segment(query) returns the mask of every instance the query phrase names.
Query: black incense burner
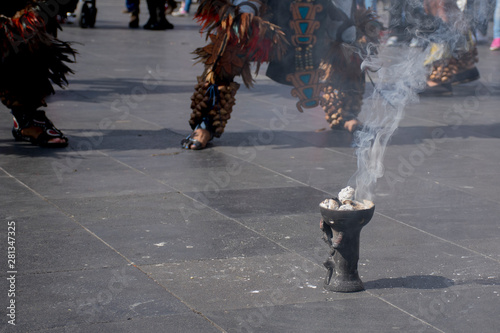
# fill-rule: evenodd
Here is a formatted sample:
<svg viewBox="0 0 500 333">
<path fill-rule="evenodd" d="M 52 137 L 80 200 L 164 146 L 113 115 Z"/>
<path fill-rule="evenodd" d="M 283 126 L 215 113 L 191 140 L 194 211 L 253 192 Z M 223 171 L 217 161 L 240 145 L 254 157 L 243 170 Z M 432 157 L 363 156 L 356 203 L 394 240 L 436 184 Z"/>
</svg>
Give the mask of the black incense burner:
<svg viewBox="0 0 500 333">
<path fill-rule="evenodd" d="M 374 213 L 375 207 L 371 201 L 365 201 L 363 209 L 353 210 L 340 210 L 330 209 L 320 206 L 322 218 L 320 226 L 324 233 L 323 238 L 330 248 L 329 256 L 324 265 L 327 269 L 327 274 L 324 283 L 324 289 L 336 292 L 355 292 L 364 290 L 364 286 L 358 274 L 358 263 L 359 257 L 360 235 L 361 229 L 370 221 Z"/>
</svg>

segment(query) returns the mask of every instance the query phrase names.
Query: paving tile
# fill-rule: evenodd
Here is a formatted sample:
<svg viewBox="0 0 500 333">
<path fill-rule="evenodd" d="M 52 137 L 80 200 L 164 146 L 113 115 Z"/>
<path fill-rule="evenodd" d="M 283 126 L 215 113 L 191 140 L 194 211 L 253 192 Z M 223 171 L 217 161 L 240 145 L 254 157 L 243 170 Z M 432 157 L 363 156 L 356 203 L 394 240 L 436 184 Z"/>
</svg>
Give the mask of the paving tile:
<svg viewBox="0 0 500 333">
<path fill-rule="evenodd" d="M 463 332 L 478 331 L 488 333 L 496 332 L 498 320 L 496 315 L 500 298 L 500 287 L 498 281 L 491 285 L 471 287 L 446 289 L 437 291 L 415 293 L 404 295 L 391 296 L 383 297 L 388 301 L 407 312 L 431 324 L 442 331 L 447 332 Z M 417 329 L 426 328 L 423 323 L 415 320 L 411 320 L 411 326 Z"/>
<path fill-rule="evenodd" d="M 321 191 L 316 190 L 309 187 L 301 186 L 299 187 L 287 187 L 264 189 L 232 190 L 201 192 L 208 200 L 209 205 L 218 211 L 230 217 L 240 217 L 252 215 L 266 215 L 289 214 L 304 212 L 316 211 L 319 203 L 325 199 L 325 194 Z M 188 195 L 194 196 L 196 194 L 187 192 Z"/>
<path fill-rule="evenodd" d="M 318 213 L 264 216 L 253 216 L 243 217 L 238 219 L 249 228 L 265 235 L 273 241 L 287 249 L 303 256 L 308 259 L 313 261 L 320 265 L 327 259 L 329 248 L 322 238 L 323 233 L 319 227 L 319 223 L 321 216 L 318 209 Z"/>
<path fill-rule="evenodd" d="M 320 266 L 293 253 L 280 254 L 251 257 L 238 257 L 215 260 L 191 261 L 179 263 L 140 266 L 147 274 L 199 311 L 203 312 L 212 311 L 220 311 L 243 308 L 249 309 L 255 307 L 332 300 L 351 298 L 365 298 L 370 296 L 366 293 L 343 294 L 339 293 L 328 293 L 322 289 L 323 278 L 326 274 Z M 203 293 L 198 292 L 203 289 Z"/>
<path fill-rule="evenodd" d="M 376 198 L 376 211 L 387 216 L 448 240 L 470 239 L 477 239 L 495 237 L 498 231 L 496 220 L 498 213 L 498 206 L 494 199 L 480 197 L 467 193 L 463 190 L 451 188 L 430 180 L 409 179 L 395 190 L 397 195 L 393 196 L 389 191 L 381 191 L 387 195 Z"/>
<path fill-rule="evenodd" d="M 270 169 L 277 173 L 312 187 L 325 190 L 336 194 L 346 185 L 356 169 L 356 162 L 355 158 L 352 154 L 352 149 L 332 147 L 327 150 L 310 144 L 306 142 L 304 148 L 304 141 L 300 141 L 294 138 L 290 138 L 280 137 L 274 145 L 267 147 L 258 146 L 256 147 L 246 146 L 234 148 L 221 147 L 220 150 L 249 162 L 264 166 L 265 168 Z M 293 142 L 296 143 L 296 147 L 290 150 L 286 147 Z M 276 158 L 276 154 L 280 154 L 281 158 Z"/>
<path fill-rule="evenodd" d="M 457 242 L 470 249 L 479 252 L 496 260 L 500 260 L 500 248 L 498 247 L 499 237 L 492 237 L 490 238 L 481 239 L 479 243 L 476 239 L 465 239 L 457 241 Z"/>
<path fill-rule="evenodd" d="M 247 189 L 269 187 L 281 187 L 297 185 L 288 178 L 266 169 L 258 165 L 251 164 L 243 160 L 215 152 L 203 153 L 192 156 L 193 152 L 185 151 L 162 151 L 148 156 L 128 154 L 127 158 L 116 157 L 128 165 L 132 166 L 179 191 L 185 192 L 215 190 L 236 189 Z M 188 171 L 190 176 L 185 176 Z"/>
<path fill-rule="evenodd" d="M 43 330 L 43 332 L 58 333 L 85 333 L 91 331 L 97 331 L 105 333 L 122 332 L 126 333 L 147 332 L 168 332 L 191 333 L 207 333 L 222 332 L 213 323 L 197 314 L 193 313 L 183 313 L 179 314 L 174 314 L 166 316 L 143 316 L 126 320 L 92 324 L 85 324 L 61 327 L 47 330 Z"/>
<path fill-rule="evenodd" d="M 402 178 L 402 181 L 395 180 L 391 174 L 388 178 L 384 178 L 378 181 L 374 201 L 377 206 L 376 210 L 380 212 L 391 210 L 398 210 L 401 208 L 409 208 L 413 209 L 418 208 L 422 209 L 422 213 L 425 213 L 425 209 L 432 207 L 441 207 L 447 210 L 451 210 L 454 208 L 460 211 L 466 207 L 470 207 L 485 201 L 484 198 L 477 197 L 463 190 L 444 185 L 432 179 L 427 179 L 415 177 Z"/>
<path fill-rule="evenodd" d="M 17 216 L 13 219 L 7 219 L 15 222 L 16 229 L 15 239 L 16 261 L 17 271 L 25 273 L 35 273 L 80 270 L 103 267 L 115 267 L 124 263 L 124 259 L 117 252 L 107 246 L 103 242 L 80 226 L 63 215 L 48 214 L 34 215 L 29 217 Z M 7 250 L 7 242 L 0 244 L 0 248 L 5 254 Z M 44 221 L 50 221 L 46 227 Z M 3 270 L 0 274 L 4 276 Z M 6 226 L 6 222 L 1 224 Z"/>
<path fill-rule="evenodd" d="M 16 317 L 16 328 L 18 332 L 28 332 L 38 330 L 77 325 L 123 321 L 140 318 L 192 313 L 185 305 L 138 270 L 130 266 L 122 266 L 114 268 L 52 273 L 46 274 L 25 274 L 17 276 L 16 285 L 18 291 L 15 298 L 17 306 Z M 6 283 L 2 278 L 2 286 L 6 287 Z M 3 324 L 6 317 L 2 315 Z"/>
<path fill-rule="evenodd" d="M 495 236 L 498 231 L 498 227 L 496 222 L 499 210 L 495 203 L 482 202 L 475 205 L 471 205 L 469 209 L 459 209 L 455 207 L 446 208 L 438 207 L 412 208 L 401 208 L 397 211 L 384 212 L 396 220 L 400 220 L 413 226 L 437 236 L 450 240 L 455 241 L 463 239 L 486 239 Z M 482 218 L 477 218 L 479 213 Z"/>
<path fill-rule="evenodd" d="M 79 153 L 70 154 L 63 160 L 55 160 L 47 159 L 31 166 L 17 168 L 17 165 L 6 169 L 27 186 L 46 198 L 57 199 L 72 197 L 80 197 L 112 195 L 124 195 L 134 193 L 162 193 L 172 189 L 137 171 L 129 168 L 99 153 L 92 152 L 87 156 L 83 156 Z M 33 173 L 41 175 L 33 178 Z"/>
<path fill-rule="evenodd" d="M 360 253 L 359 272 L 367 290 L 374 294 L 382 296 L 393 294 L 402 294 L 409 293 L 415 290 L 427 290 L 448 288 L 457 285 L 472 285 L 497 279 L 500 273 L 498 262 L 481 254 L 473 253 L 467 249 L 463 249 L 451 244 L 436 243 L 410 247 L 398 246 L 379 247 L 376 252 L 367 245 Z"/>
<path fill-rule="evenodd" d="M 205 220 L 197 222 L 178 220 L 172 220 L 159 224 L 138 223 L 130 226 L 111 228 L 105 225 L 92 226 L 91 230 L 98 236 L 104 240 L 119 252 L 137 265 L 156 264 L 194 260 L 217 259 L 223 258 L 247 256 L 261 256 L 272 255 L 283 252 L 284 250 L 261 235 L 256 233 L 233 221 L 225 219 L 226 220 Z"/>
<path fill-rule="evenodd" d="M 202 201 L 195 201 L 196 196 L 192 199 L 187 197 L 181 193 L 175 192 L 166 192 L 168 193 L 145 194 L 136 194 L 117 196 L 102 196 L 79 198 L 56 199 L 52 200 L 55 205 L 68 214 L 72 215 L 79 223 L 87 227 L 92 227 L 94 226 L 110 228 L 130 226 L 162 224 L 166 225 L 173 221 L 177 223 L 192 223 L 196 224 L 210 220 L 216 220 L 221 218 L 221 215 L 203 204 Z"/>
<path fill-rule="evenodd" d="M 209 317 L 219 323 L 227 332 L 298 332 L 329 332 L 333 331 L 344 332 L 389 332 L 393 331 L 416 332 L 440 332 L 429 325 L 414 325 L 411 317 L 395 308 L 380 300 L 372 298 L 356 298 L 339 300 L 332 302 L 311 302 L 286 305 L 277 305 L 270 307 L 263 307 L 214 312 L 210 312 Z"/>
</svg>

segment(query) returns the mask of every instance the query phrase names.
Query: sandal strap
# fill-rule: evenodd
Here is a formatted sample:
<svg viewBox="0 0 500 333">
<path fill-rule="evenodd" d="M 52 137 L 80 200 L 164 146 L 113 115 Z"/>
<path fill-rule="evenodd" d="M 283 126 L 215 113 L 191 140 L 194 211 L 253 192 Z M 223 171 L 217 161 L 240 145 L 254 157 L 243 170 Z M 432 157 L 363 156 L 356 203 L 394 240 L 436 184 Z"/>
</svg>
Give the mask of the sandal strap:
<svg viewBox="0 0 500 333">
<path fill-rule="evenodd" d="M 18 140 L 28 141 L 36 145 L 42 146 L 59 147 L 63 147 L 68 144 L 68 140 L 60 130 L 56 128 L 50 119 L 46 115 L 44 111 L 26 112 L 21 112 L 18 110 L 11 110 L 14 118 L 14 127 L 12 131 L 14 136 Z M 22 130 L 31 127 L 38 127 L 42 129 L 42 132 L 36 138 L 22 134 Z M 50 143 L 49 140 L 59 138 L 66 142 L 61 143 Z"/>
<path fill-rule="evenodd" d="M 195 131 L 199 129 L 203 129 L 209 131 L 210 135 L 210 138 L 207 143 L 211 141 L 214 137 L 214 133 L 212 129 L 213 128 L 209 119 L 205 117 L 204 117 L 201 122 L 197 125 L 196 126 L 191 134 L 189 134 L 186 138 L 181 141 L 182 148 L 187 149 L 191 149 L 191 146 L 194 146 L 196 148 L 193 150 L 200 150 L 206 147 L 206 145 L 202 147 L 202 143 L 198 140 L 194 138 Z"/>
<path fill-rule="evenodd" d="M 190 147 L 194 146 L 195 147 L 194 150 L 200 150 L 206 147 L 203 147 L 201 142 L 197 140 L 190 137 L 189 137 L 181 141 L 182 148 L 187 149 L 193 149 Z"/>
<path fill-rule="evenodd" d="M 210 137 L 209 141 L 213 139 L 214 135 L 213 127 L 211 121 L 206 117 L 204 117 L 200 123 L 195 127 L 195 131 L 197 129 L 204 129 L 210 132 Z"/>
<path fill-rule="evenodd" d="M 61 146 L 62 147 L 67 146 L 68 142 L 67 138 L 58 130 L 54 128 L 55 129 L 48 129 L 44 132 L 41 133 L 36 139 L 32 138 L 31 141 L 33 143 L 40 146 L 50 147 L 57 146 Z M 66 142 L 56 143 L 52 143 L 48 141 L 52 139 L 57 139 L 55 138 L 59 138 L 64 140 Z"/>
</svg>

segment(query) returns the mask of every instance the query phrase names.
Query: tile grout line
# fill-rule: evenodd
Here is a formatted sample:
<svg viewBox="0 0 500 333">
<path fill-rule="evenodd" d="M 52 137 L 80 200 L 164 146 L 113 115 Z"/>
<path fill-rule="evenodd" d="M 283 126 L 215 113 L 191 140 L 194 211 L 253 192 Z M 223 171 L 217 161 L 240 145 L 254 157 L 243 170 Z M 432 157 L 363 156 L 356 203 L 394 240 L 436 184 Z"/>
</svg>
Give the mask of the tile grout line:
<svg viewBox="0 0 500 333">
<path fill-rule="evenodd" d="M 123 258 L 128 264 L 135 268 L 156 284 L 162 288 L 176 298 L 190 310 L 194 313 L 200 316 L 223 333 L 227 333 L 225 330 L 203 314 L 190 305 L 181 298 L 161 284 L 149 275 L 132 261 L 104 240 L 89 229 L 83 225 L 74 217 L 62 209 L 54 203 L 39 193 L 17 178 L 0 166 L 0 171 L 6 174 L 9 178 L 13 179 L 38 197 L 49 204 L 56 208 L 93 237 L 101 242 Z"/>
<path fill-rule="evenodd" d="M 48 203 L 56 207 L 85 230 L 121 256 L 128 262 L 164 289 L 175 297 L 189 308 L 195 313 L 199 315 L 223 332 L 225 331 L 202 313 L 198 311 L 149 275 L 132 261 L 119 252 L 101 238 L 91 231 L 65 212 L 59 207 L 43 196 L 0 167 L 2 171 Z M 305 260 L 310 262 L 317 266 L 322 267 L 318 264 L 260 233 L 250 228 L 236 219 L 228 216 L 208 206 L 167 183 L 159 180 L 146 173 L 127 164 L 99 150 L 98 153 L 117 162 L 130 169 L 143 175 L 153 179 L 161 184 L 174 190 L 191 200 L 195 201 L 222 216 L 257 234 L 287 251 L 291 252 Z M 224 154 L 251 164 L 275 174 L 279 175 L 298 184 L 315 189 L 322 192 L 332 195 L 331 193 L 315 187 L 264 166 L 251 161 L 247 161 L 239 157 L 229 153 L 215 149 L 220 153 Z M 459 245 L 453 242 L 444 239 L 440 237 L 397 220 L 377 212 L 376 213 L 395 222 L 441 240 L 448 243 L 482 256 L 489 259 L 496 260 L 486 255 Z M 440 332 L 444 332 L 436 327 L 402 309 L 379 296 L 367 291 L 367 293 L 373 297 L 377 298 L 389 305 L 411 317 L 416 319 Z M 163 128 L 157 124 L 153 123 L 135 115 L 129 115 L 144 122 Z M 344 155 L 349 155 L 344 153 L 328 148 L 324 149 Z M 265 128 L 247 121 L 248 123 L 258 127 Z M 171 131 L 176 134 L 181 134 Z"/>
<path fill-rule="evenodd" d="M 188 198 L 197 202 L 223 216 L 235 222 L 253 232 L 254 232 L 267 239 L 278 246 L 299 256 L 306 260 L 311 262 L 316 265 L 322 266 L 310 260 L 293 251 L 245 225 L 236 219 L 230 217 L 223 214 L 187 195 L 184 192 L 177 189 L 169 184 L 162 182 L 147 174 L 115 158 L 103 153 L 106 156 L 113 159 L 121 164 L 139 172 L 142 174 L 152 178 L 164 185 L 169 187 L 180 193 Z M 485 258 L 500 262 L 500 261 L 493 258 L 487 255 L 465 247 L 453 242 L 432 234 L 426 231 L 389 217 L 381 213 L 375 212 L 377 214 L 395 222 L 418 231 L 424 234 L 431 236 L 449 244 L 454 245 L 465 250 L 484 257 Z M 309 187 L 328 194 L 333 196 L 333 194 L 305 183 L 264 166 L 251 161 L 247 161 L 230 153 L 219 150 L 216 146 L 214 150 L 237 159 L 251 164 L 275 174 L 279 175 L 285 178 L 304 186 Z M 399 309 L 397 306 L 374 294 L 370 293 L 371 294 L 394 307 Z M 326 149 L 346 156 L 347 154 L 331 149 L 325 148 Z M 261 128 L 266 128 L 257 124 L 251 123 L 253 122 L 243 121 Z M 456 190 L 460 190 L 450 186 L 442 185 Z M 414 316 L 401 309 L 400 310 L 409 315 Z M 433 180 L 423 178 L 424 180 L 431 181 Z M 414 317 L 423 322 L 426 321 Z M 441 332 L 438 328 L 433 327 Z M 434 326 L 428 324 L 430 327 Z M 467 194 L 469 193 L 460 191 Z M 143 118 L 137 117 L 139 119 Z"/>
<path fill-rule="evenodd" d="M 377 213 L 377 214 L 395 222 L 410 228 L 421 232 L 427 235 L 435 238 L 443 242 L 448 243 L 475 254 L 483 257 L 497 262 L 500 263 L 500 260 L 494 258 L 482 253 L 466 247 L 449 240 L 447 240 L 441 237 L 420 229 L 410 225 L 402 221 L 393 218 L 386 215 L 382 213 Z"/>
<path fill-rule="evenodd" d="M 346 156 L 351 158 L 355 156 L 354 154 L 348 154 L 329 147 L 324 147 L 324 149 L 338 154 Z M 451 185 L 437 183 L 440 185 L 459 191 L 468 195 L 473 195 L 467 192 L 460 188 L 455 187 Z M 259 128 L 272 131 L 272 130 L 256 123 L 251 121 L 245 120 L 241 120 L 242 122 L 250 124 Z M 450 153 L 454 151 L 448 149 L 436 147 L 437 151 L 438 150 Z M 425 181 L 437 182 L 435 180 L 429 179 L 424 177 L 416 176 L 418 178 Z M 478 160 L 477 158 L 468 155 L 458 154 L 460 156 L 472 159 L 473 160 Z M 309 143 L 308 141 L 290 136 L 294 139 L 303 142 Z M 499 202 L 489 198 L 484 198 L 494 203 L 499 203 Z M 238 158 L 238 157 L 231 154 L 226 153 L 231 156 Z M 269 171 L 276 171 L 269 169 Z M 494 138 L 493 136 L 488 138 Z M 321 146 L 317 148 L 322 148 Z M 254 165 L 261 166 L 256 164 Z M 222 152 L 220 153 L 224 153 L 226 152 Z M 277 172 L 275 173 L 281 174 Z M 293 180 L 293 178 L 289 178 Z"/>
<path fill-rule="evenodd" d="M 460 245 L 452 241 L 450 241 L 433 234 L 390 217 L 376 211 L 375 210 L 375 214 L 379 215 L 394 221 L 398 223 L 411 228 L 420 232 L 438 239 L 442 241 L 456 246 L 473 253 L 495 261 L 500 262 L 500 260 L 495 259 L 487 255 Z M 262 165 L 251 162 L 246 161 L 235 155 L 225 152 L 220 152 L 222 153 L 254 165 L 263 169 L 281 176 L 305 186 L 309 187 L 332 196 L 335 196 L 336 194 L 331 193 L 311 185 L 307 184 L 279 172 L 271 169 Z M 471 194 L 460 189 L 448 185 L 440 184 L 441 185 L 452 189 L 466 194 L 471 195 Z M 433 180 L 420 177 L 417 177 L 422 180 L 427 181 L 434 182 Z M 499 202 L 491 199 L 489 200 L 494 203 L 498 203 Z"/>
<path fill-rule="evenodd" d="M 389 305 L 409 316 L 434 329 L 442 333 L 446 333 L 446 332 L 429 323 L 422 319 L 421 319 L 405 310 L 388 301 L 381 296 L 379 296 L 375 295 L 370 292 L 365 290 L 368 293 L 375 296 L 377 298 Z"/>
<path fill-rule="evenodd" d="M 199 315 L 223 332 L 227 332 L 211 320 L 202 313 L 198 311 L 149 275 L 132 261 L 118 251 L 105 241 L 90 230 L 81 224 L 73 217 L 67 214 L 65 211 L 9 173 L 1 167 L 0 168 L 3 172 L 42 199 L 55 207 L 93 236 L 118 254 L 133 266 L 184 304 L 192 311 Z M 189 199 L 197 202 L 220 215 L 242 226 L 266 239 L 289 252 L 293 253 L 303 259 L 312 263 L 316 266 L 323 267 L 307 258 L 260 233 L 250 228 L 234 218 L 228 216 L 208 206 L 167 183 L 161 181 L 144 172 L 129 165 L 105 153 L 97 151 L 102 155 L 111 159 L 118 163 L 155 180 L 161 184 L 170 188 L 176 191 Z M 332 195 L 331 193 L 307 184 L 298 180 L 262 165 L 247 161 L 232 154 L 225 152 L 216 149 L 218 152 L 254 165 L 302 185 Z M 397 220 L 380 213 L 376 212 L 378 214 L 396 222 L 451 244 L 493 260 L 496 260 L 486 255 L 459 245 L 457 244 Z M 381 297 L 366 290 L 369 295 L 378 299 L 411 317 L 416 319 L 440 332 L 445 333 L 445 332 L 393 304 Z M 148 121 L 140 117 L 133 115 L 129 115 L 144 122 L 163 128 L 157 124 Z M 329 148 L 324 149 L 344 155 L 349 155 Z M 256 124 L 252 124 L 258 127 L 265 128 Z M 179 135 L 180 134 L 170 130 L 172 132 Z"/>
<path fill-rule="evenodd" d="M 100 152 L 102 154 L 131 169 L 142 174 L 143 175 L 149 177 L 162 184 L 173 189 L 184 196 L 194 201 L 198 202 L 209 209 L 253 232 L 266 239 L 287 251 L 294 254 L 302 259 L 311 263 L 318 268 L 323 266 L 309 259 L 279 243 L 256 231 L 247 226 L 236 219 L 226 215 L 220 212 L 215 210 L 211 207 L 204 204 L 182 192 L 172 186 L 161 181 L 144 172 L 133 167 L 115 158 L 104 153 Z M 379 296 L 374 294 L 370 292 L 366 292 L 371 296 L 381 300 L 382 301 L 406 314 L 435 329 L 440 332 L 445 333 L 424 320 L 419 318 L 400 308 Z M 283 176 L 291 179 L 302 184 L 303 183 L 287 176 L 283 175 Z M 201 312 L 196 311 L 196 312 L 205 317 Z M 320 191 L 327 193 L 327 192 L 317 189 Z M 231 157 L 233 155 L 227 154 Z M 265 169 L 265 167 L 259 166 Z M 169 291 L 170 293 L 175 294 Z M 309 185 L 303 184 L 307 186 Z M 165 289 L 167 288 L 163 286 Z"/>
<path fill-rule="evenodd" d="M 355 157 L 354 156 L 353 154 L 348 154 L 338 150 L 328 147 L 314 147 L 320 149 L 325 149 L 325 150 L 351 158 Z M 258 124 L 251 121 L 245 120 L 239 120 L 244 123 L 245 123 L 264 129 L 272 131 L 272 130 L 262 126 Z M 290 137 L 295 140 L 313 145 L 315 145 L 314 144 L 302 139 L 288 135 L 286 136 Z"/>
<path fill-rule="evenodd" d="M 128 262 L 165 290 L 171 294 L 192 311 L 209 322 L 215 327 L 224 332 L 226 331 L 199 311 L 190 305 L 181 298 L 154 279 L 132 261 L 119 252 L 101 238 L 80 223 L 73 217 L 66 213 L 65 211 L 9 173 L 0 166 L 1 170 L 10 177 L 14 179 L 29 190 L 45 201 L 56 207 L 85 230 L 121 256 Z M 174 190 L 191 200 L 195 201 L 222 216 L 257 234 L 287 251 L 293 253 L 304 260 L 311 262 L 313 265 L 321 267 L 321 265 L 278 243 L 264 235 L 250 228 L 239 221 L 220 212 L 191 197 L 173 186 L 157 179 L 148 174 L 125 163 L 99 150 L 98 153 L 136 172 L 153 179 L 161 184 Z M 246 161 L 234 155 L 222 151 L 221 153 L 254 165 L 258 167 L 276 174 L 302 185 L 332 195 L 331 193 L 325 191 L 297 180 L 289 176 L 285 175 L 261 165 L 251 162 Z M 487 258 L 494 260 L 494 259 L 478 252 L 464 247 L 422 230 L 377 212 L 376 213 L 397 223 L 411 228 L 438 239 Z M 367 291 L 369 295 L 376 298 L 406 314 L 435 329 L 440 332 L 444 332 L 424 320 L 417 317 L 386 300 L 382 297 Z"/>
<path fill-rule="evenodd" d="M 77 221 L 74 217 L 70 215 L 54 203 L 42 195 L 14 176 L 7 171 L 2 167 L 0 167 L 0 170 L 6 174 L 9 178 L 13 179 L 38 197 L 56 208 L 74 222 L 76 223 L 86 231 L 99 240 L 107 246 L 125 259 L 130 263 L 133 263 L 127 259 L 127 258 L 105 241 L 90 230 Z"/>
</svg>

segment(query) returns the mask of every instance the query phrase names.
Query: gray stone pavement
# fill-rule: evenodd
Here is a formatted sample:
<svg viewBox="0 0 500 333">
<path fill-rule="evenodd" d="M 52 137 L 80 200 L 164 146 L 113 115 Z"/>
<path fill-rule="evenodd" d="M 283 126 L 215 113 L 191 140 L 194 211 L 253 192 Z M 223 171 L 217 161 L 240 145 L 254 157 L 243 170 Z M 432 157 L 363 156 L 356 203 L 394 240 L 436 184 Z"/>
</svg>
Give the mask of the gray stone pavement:
<svg viewBox="0 0 500 333">
<path fill-rule="evenodd" d="M 80 54 L 69 87 L 49 99 L 48 116 L 70 137 L 70 147 L 58 150 L 44 149 L 12 141 L 10 113 L 2 106 L 0 126 L 0 219 L 2 227 L 0 287 L 1 332 L 467 332 L 498 332 L 500 303 L 500 190 L 500 53 L 489 52 L 487 45 L 479 45 L 481 81 L 456 87 L 454 97 L 426 97 L 406 108 L 406 114 L 388 146 L 384 160 L 386 175 L 378 181 L 375 193 L 376 212 L 372 220 L 362 231 L 359 270 L 367 291 L 349 294 L 326 292 L 322 287 L 327 247 L 321 239 L 318 204 L 345 186 L 357 167 L 349 133 L 328 131 L 320 108 L 299 113 L 287 87 L 276 84 L 261 74 L 252 90 L 242 87 L 225 135 L 204 152 L 181 151 L 179 141 L 188 134 L 189 99 L 201 65 L 193 66 L 191 51 L 204 43 L 192 18 L 171 18 L 177 29 L 163 32 L 128 30 L 122 2 L 98 0 L 99 13 L 95 30 L 66 26 L 60 38 L 73 41 Z M 15 272 L 7 267 L 9 222 L 15 222 Z M 5 310 L 15 300 L 15 326 L 9 325 Z M 10 276 L 15 275 L 15 297 L 9 296 Z M 445 134 L 440 140 L 431 139 L 435 129 Z"/>
</svg>

